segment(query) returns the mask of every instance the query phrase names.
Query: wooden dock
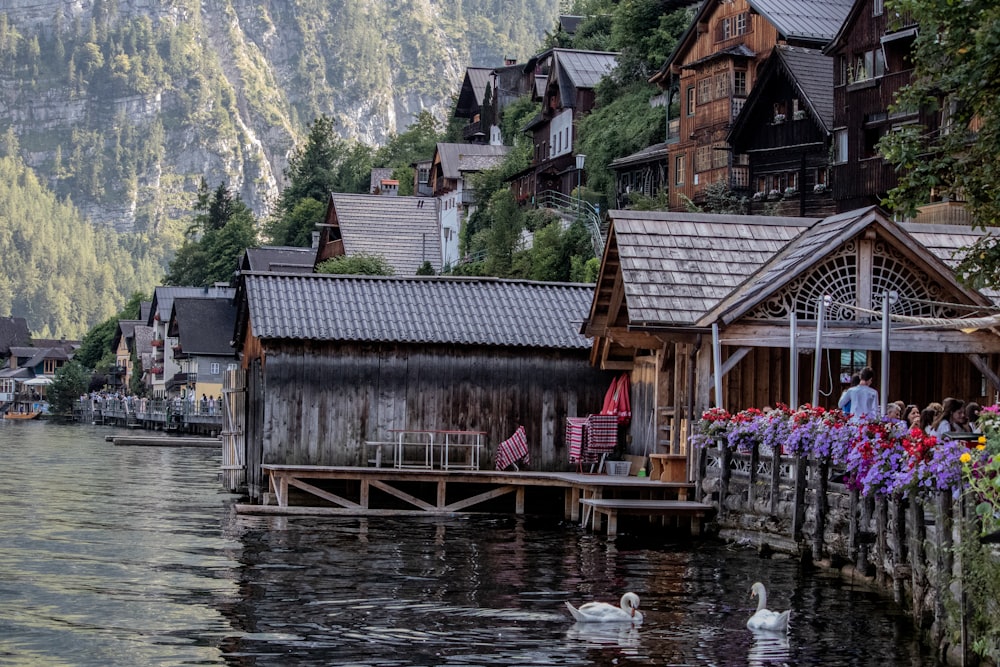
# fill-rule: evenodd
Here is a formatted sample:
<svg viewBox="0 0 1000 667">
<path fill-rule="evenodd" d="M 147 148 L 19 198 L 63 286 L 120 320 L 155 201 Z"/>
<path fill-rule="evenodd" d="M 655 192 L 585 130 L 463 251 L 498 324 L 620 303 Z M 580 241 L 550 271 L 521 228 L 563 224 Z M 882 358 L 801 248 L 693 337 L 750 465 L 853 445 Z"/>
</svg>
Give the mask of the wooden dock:
<svg viewBox="0 0 1000 667">
<path fill-rule="evenodd" d="M 105 437 L 106 441 L 118 446 L 146 446 L 169 447 L 196 447 L 217 448 L 222 446 L 221 438 L 171 436 L 167 435 L 156 436 L 110 435 Z"/>
<path fill-rule="evenodd" d="M 711 506 L 686 500 L 695 485 L 685 482 L 664 482 L 636 476 L 526 471 L 507 472 L 478 470 L 417 470 L 368 467 L 310 466 L 263 464 L 260 469 L 268 478 L 269 490 L 262 505 L 238 504 L 235 511 L 245 514 L 363 515 L 368 516 L 405 515 L 449 515 L 477 511 L 526 513 L 530 488 L 562 490 L 564 518 L 575 522 L 584 517 L 583 525 L 600 531 L 602 515 L 608 517 L 609 538 L 617 534 L 618 514 L 638 515 L 673 522 L 679 519 L 689 520 L 692 533 L 699 534 L 702 520 L 713 510 Z M 553 511 L 551 505 L 537 510 Z"/>
</svg>

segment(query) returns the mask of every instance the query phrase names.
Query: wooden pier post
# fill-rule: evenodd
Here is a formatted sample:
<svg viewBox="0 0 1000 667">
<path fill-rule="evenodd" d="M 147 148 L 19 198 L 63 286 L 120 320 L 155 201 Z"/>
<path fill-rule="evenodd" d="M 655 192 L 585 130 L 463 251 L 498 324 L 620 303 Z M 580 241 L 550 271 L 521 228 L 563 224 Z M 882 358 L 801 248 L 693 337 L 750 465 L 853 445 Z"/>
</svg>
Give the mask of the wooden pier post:
<svg viewBox="0 0 1000 667">
<path fill-rule="evenodd" d="M 782 454 L 781 447 L 775 447 L 772 453 L 772 464 L 770 486 L 770 514 L 777 517 L 780 497 L 781 459 Z"/>
<path fill-rule="evenodd" d="M 825 530 L 828 507 L 827 493 L 828 489 L 828 461 L 824 458 L 816 461 L 814 467 L 816 478 L 814 487 L 816 495 L 815 502 L 815 531 L 812 552 L 814 560 L 822 560 L 825 541 Z"/>
<path fill-rule="evenodd" d="M 797 543 L 801 540 L 805 517 L 805 497 L 807 470 L 808 463 L 805 457 L 797 454 L 795 466 L 795 484 L 792 523 L 792 539 Z"/>
</svg>

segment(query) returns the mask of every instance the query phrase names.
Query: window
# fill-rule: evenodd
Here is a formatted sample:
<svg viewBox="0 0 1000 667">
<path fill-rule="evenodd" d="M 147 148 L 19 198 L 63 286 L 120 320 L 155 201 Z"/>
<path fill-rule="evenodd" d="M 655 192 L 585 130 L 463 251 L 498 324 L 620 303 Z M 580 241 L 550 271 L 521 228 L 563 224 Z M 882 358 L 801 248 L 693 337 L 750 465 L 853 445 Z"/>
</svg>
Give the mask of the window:
<svg viewBox="0 0 1000 667">
<path fill-rule="evenodd" d="M 706 171 L 711 168 L 711 146 L 701 146 L 696 149 L 694 163 L 694 172 L 697 173 Z"/>
<path fill-rule="evenodd" d="M 698 105 L 706 104 L 712 100 L 711 93 L 712 95 L 712 78 L 707 77 L 698 81 L 697 100 Z"/>
<path fill-rule="evenodd" d="M 687 98 L 687 102 L 686 107 L 688 116 L 694 116 L 696 109 L 696 105 L 695 86 L 689 86 L 686 90 Z"/>
<path fill-rule="evenodd" d="M 731 38 L 733 35 L 734 27 L 734 23 L 733 18 L 726 18 L 722 19 L 721 27 L 722 33 L 721 39 L 725 40 Z"/>
<path fill-rule="evenodd" d="M 833 154 L 833 164 L 842 164 L 848 161 L 848 135 L 846 129 L 839 129 L 834 131 Z"/>
<path fill-rule="evenodd" d="M 430 170 L 426 167 L 420 167 L 418 170 L 418 182 L 422 184 L 426 184 L 429 179 L 429 174 Z"/>
<path fill-rule="evenodd" d="M 714 76 L 715 90 L 714 99 L 723 99 L 729 96 L 729 73 L 719 73 Z"/>
<path fill-rule="evenodd" d="M 726 144 L 717 144 L 711 148 L 711 164 L 712 168 L 724 168 L 728 167 L 728 160 L 729 152 Z"/>
<path fill-rule="evenodd" d="M 220 363 L 216 362 L 212 362 L 210 365 L 210 373 L 213 375 L 218 375 L 220 372 Z"/>
<path fill-rule="evenodd" d="M 674 170 L 674 181 L 675 185 L 684 185 L 685 181 L 685 155 L 680 155 L 675 157 Z"/>
<path fill-rule="evenodd" d="M 873 16 L 881 16 L 884 11 L 884 0 L 873 0 Z"/>
<path fill-rule="evenodd" d="M 234 362 L 232 362 L 227 364 L 226 370 L 229 371 L 233 371 L 237 370 L 238 366 L 238 364 Z"/>
<path fill-rule="evenodd" d="M 734 79 L 733 94 L 736 96 L 747 96 L 747 72 L 738 70 L 734 72 Z"/>
<path fill-rule="evenodd" d="M 748 28 L 748 14 L 746 12 L 738 14 L 735 18 L 735 33 L 738 35 L 742 35 L 746 33 Z"/>
<path fill-rule="evenodd" d="M 881 47 L 858 55 L 855 61 L 855 69 L 853 73 L 853 82 L 857 82 L 870 80 L 874 78 L 882 77 L 885 73 L 885 63 L 884 54 Z"/>
</svg>

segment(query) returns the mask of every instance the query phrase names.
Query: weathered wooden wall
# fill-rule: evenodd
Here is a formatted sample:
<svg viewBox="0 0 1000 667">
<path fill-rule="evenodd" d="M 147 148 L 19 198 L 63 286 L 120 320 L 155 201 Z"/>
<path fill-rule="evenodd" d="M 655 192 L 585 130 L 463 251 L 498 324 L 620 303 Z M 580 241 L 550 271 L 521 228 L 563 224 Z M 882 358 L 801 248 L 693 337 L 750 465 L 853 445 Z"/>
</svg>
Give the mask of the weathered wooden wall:
<svg viewBox="0 0 1000 667">
<path fill-rule="evenodd" d="M 362 444 L 367 440 L 391 440 L 390 429 L 484 430 L 490 458 L 498 444 L 523 424 L 528 439 L 533 469 L 569 470 L 564 418 L 598 412 L 614 374 L 595 370 L 587 362 L 587 350 L 573 353 L 432 346 L 370 345 L 353 344 L 339 345 L 300 343 L 268 348 L 264 370 L 264 392 L 250 396 L 264 406 L 261 426 L 262 462 L 308 465 L 363 465 L 367 457 Z"/>
</svg>

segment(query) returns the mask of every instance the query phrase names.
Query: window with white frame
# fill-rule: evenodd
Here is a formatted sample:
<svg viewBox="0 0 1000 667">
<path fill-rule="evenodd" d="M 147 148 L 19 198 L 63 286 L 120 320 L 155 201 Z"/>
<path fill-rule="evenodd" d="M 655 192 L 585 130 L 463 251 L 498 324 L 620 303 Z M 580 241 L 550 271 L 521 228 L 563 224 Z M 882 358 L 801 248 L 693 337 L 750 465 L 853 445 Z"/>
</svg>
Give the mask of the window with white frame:
<svg viewBox="0 0 1000 667">
<path fill-rule="evenodd" d="M 220 363 L 216 362 L 212 362 L 210 365 L 210 373 L 213 375 L 218 375 L 220 372 Z"/>
<path fill-rule="evenodd" d="M 685 155 L 679 155 L 675 157 L 674 166 L 674 181 L 675 185 L 683 185 L 685 182 Z"/>
<path fill-rule="evenodd" d="M 848 135 L 846 127 L 845 129 L 838 129 L 834 131 L 833 152 L 833 164 L 839 164 L 847 163 L 848 158 Z"/>
</svg>

